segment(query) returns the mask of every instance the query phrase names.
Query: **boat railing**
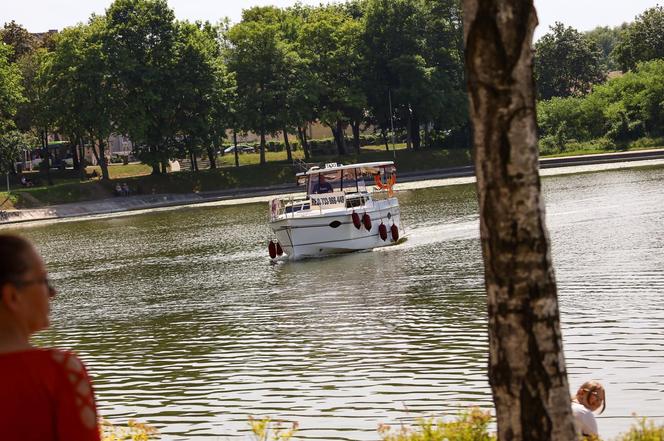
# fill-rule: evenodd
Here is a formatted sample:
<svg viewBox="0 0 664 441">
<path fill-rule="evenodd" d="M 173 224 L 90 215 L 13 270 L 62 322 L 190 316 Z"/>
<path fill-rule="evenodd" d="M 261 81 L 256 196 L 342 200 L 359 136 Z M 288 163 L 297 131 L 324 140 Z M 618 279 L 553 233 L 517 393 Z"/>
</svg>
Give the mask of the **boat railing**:
<svg viewBox="0 0 664 441">
<path fill-rule="evenodd" d="M 270 209 L 270 219 L 275 220 L 281 217 L 288 217 L 288 215 L 294 216 L 295 213 L 301 211 L 310 209 L 310 202 L 308 198 L 304 197 L 297 197 L 291 196 L 286 198 L 275 198 L 269 201 Z"/>
</svg>

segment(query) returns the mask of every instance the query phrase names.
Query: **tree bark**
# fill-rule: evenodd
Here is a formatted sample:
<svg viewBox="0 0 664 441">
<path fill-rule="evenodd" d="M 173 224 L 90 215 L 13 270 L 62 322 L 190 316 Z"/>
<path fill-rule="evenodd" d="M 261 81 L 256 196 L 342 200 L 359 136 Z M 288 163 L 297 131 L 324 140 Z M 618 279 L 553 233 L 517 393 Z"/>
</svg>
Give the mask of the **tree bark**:
<svg viewBox="0 0 664 441">
<path fill-rule="evenodd" d="M 570 397 L 563 351 L 555 281 L 540 189 L 532 64 L 533 57 L 532 38 L 537 19 L 532 0 L 464 0 L 465 57 L 471 116 L 474 127 L 475 160 L 480 216 L 481 241 L 484 261 L 489 320 L 489 377 L 496 409 L 498 440 L 571 440 L 576 438 L 570 404 Z"/>
<path fill-rule="evenodd" d="M 292 155 L 291 146 L 288 139 L 288 134 L 286 128 L 284 128 L 283 131 L 285 147 L 287 152 L 287 158 L 290 163 L 293 160 Z"/>
<path fill-rule="evenodd" d="M 108 166 L 106 161 L 105 150 L 104 140 L 100 137 L 98 141 L 99 145 L 99 156 L 98 161 L 101 168 L 102 174 L 102 179 L 106 180 L 110 179 L 109 175 Z"/>
<path fill-rule="evenodd" d="M 306 128 L 301 128 L 303 127 L 298 126 L 297 130 L 303 147 L 304 157 L 305 155 L 305 161 L 309 161 L 310 159 L 310 153 L 308 141 L 306 135 Z"/>
<path fill-rule="evenodd" d="M 415 111 L 413 111 L 410 120 L 412 141 L 414 150 L 419 150 L 421 146 L 420 122 L 418 113 Z"/>
<path fill-rule="evenodd" d="M 53 186 L 53 182 L 50 170 L 51 166 L 50 155 L 48 144 L 48 129 L 45 127 L 41 133 L 42 137 L 42 147 L 43 157 L 42 162 L 44 163 L 48 186 Z"/>
</svg>

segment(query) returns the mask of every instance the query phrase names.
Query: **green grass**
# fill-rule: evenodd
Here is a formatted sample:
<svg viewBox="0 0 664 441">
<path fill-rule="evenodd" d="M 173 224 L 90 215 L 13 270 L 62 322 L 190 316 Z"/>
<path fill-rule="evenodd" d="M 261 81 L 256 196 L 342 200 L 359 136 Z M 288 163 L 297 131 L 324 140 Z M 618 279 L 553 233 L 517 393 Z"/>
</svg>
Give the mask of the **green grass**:
<svg viewBox="0 0 664 441">
<path fill-rule="evenodd" d="M 149 175 L 152 171 L 152 168 L 148 165 L 131 163 L 126 165 L 120 164 L 111 164 L 108 168 L 110 179 L 121 179 L 129 177 Z M 92 174 L 95 170 L 99 176 L 101 174 L 101 167 L 97 166 L 90 166 L 86 167 L 86 174 Z"/>
</svg>

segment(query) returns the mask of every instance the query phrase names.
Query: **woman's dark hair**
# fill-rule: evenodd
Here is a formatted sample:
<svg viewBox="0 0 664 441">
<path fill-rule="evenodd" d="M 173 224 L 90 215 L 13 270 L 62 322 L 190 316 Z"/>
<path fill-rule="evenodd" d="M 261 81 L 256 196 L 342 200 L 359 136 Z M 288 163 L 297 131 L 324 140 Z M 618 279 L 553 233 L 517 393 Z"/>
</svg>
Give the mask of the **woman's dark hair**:
<svg viewBox="0 0 664 441">
<path fill-rule="evenodd" d="M 29 256 L 34 249 L 31 243 L 25 239 L 18 236 L 5 234 L 0 234 L 0 287 L 7 283 L 15 280 L 23 275 L 30 270 L 31 264 Z"/>
</svg>

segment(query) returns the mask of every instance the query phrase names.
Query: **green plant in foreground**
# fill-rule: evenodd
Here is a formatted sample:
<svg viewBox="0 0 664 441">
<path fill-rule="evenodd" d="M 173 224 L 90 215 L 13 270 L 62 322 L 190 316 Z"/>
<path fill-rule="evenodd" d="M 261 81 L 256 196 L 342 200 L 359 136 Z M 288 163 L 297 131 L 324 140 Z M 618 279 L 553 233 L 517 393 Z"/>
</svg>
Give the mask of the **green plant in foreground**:
<svg viewBox="0 0 664 441">
<path fill-rule="evenodd" d="M 653 421 L 649 421 L 645 418 L 639 418 L 636 423 L 631 426 L 630 431 L 618 438 L 619 441 L 664 441 L 664 425 L 658 425 L 657 427 Z"/>
<path fill-rule="evenodd" d="M 399 429 L 394 431 L 392 427 L 385 425 L 381 425 L 378 430 L 383 441 L 491 441 L 495 440 L 495 436 L 488 433 L 488 425 L 491 419 L 490 413 L 482 411 L 478 408 L 472 408 L 460 413 L 456 420 L 446 422 L 441 419 L 427 418 L 418 419 L 416 427 L 403 426 Z"/>
<path fill-rule="evenodd" d="M 287 441 L 291 439 L 298 430 L 298 422 L 293 422 L 290 427 L 282 427 L 282 423 L 278 421 L 273 423 L 270 418 L 256 419 L 252 417 L 249 417 L 249 422 L 253 434 L 254 434 L 256 441 Z"/>
<path fill-rule="evenodd" d="M 101 435 L 101 441 L 148 441 L 152 439 L 157 439 L 158 432 L 155 428 L 144 423 L 140 423 L 134 420 L 129 420 L 126 427 L 113 425 L 113 424 L 106 420 L 101 420 L 99 424 Z"/>
</svg>

